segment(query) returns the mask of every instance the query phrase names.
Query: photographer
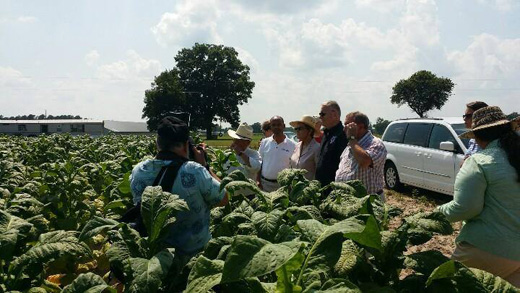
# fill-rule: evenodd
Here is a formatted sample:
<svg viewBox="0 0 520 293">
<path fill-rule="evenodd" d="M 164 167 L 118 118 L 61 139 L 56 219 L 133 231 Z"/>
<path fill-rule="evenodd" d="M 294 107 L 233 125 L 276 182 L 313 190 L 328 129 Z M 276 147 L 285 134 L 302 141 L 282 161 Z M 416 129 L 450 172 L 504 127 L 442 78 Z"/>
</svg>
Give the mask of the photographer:
<svg viewBox="0 0 520 293">
<path fill-rule="evenodd" d="M 175 248 L 177 254 L 189 257 L 202 250 L 205 245 L 211 238 L 209 230 L 210 210 L 212 206 L 224 206 L 229 202 L 225 191 L 219 192 L 220 186 L 219 179 L 212 173 L 206 169 L 207 163 L 205 159 L 205 146 L 191 147 L 194 161 L 187 160 L 190 147 L 189 141 L 189 133 L 187 125 L 179 119 L 172 117 L 167 117 L 160 121 L 158 128 L 157 143 L 158 153 L 155 158 L 144 161 L 135 166 L 130 178 L 134 204 L 140 203 L 142 193 L 147 186 L 160 185 L 164 187 L 164 180 L 173 180 L 171 190 L 164 190 L 177 195 L 187 203 L 189 210 L 178 213 L 169 235 L 165 240 L 168 245 Z M 176 171 L 169 174 L 167 168 L 172 168 Z M 171 178 L 165 175 L 177 173 Z"/>
</svg>

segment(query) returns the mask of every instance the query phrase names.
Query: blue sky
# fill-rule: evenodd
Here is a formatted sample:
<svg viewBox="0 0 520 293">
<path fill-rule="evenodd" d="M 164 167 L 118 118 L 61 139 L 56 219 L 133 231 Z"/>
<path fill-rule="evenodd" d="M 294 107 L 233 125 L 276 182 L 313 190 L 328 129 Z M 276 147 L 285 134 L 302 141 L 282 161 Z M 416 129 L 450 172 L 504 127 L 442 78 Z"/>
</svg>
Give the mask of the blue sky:
<svg viewBox="0 0 520 293">
<path fill-rule="evenodd" d="M 251 66 L 251 76 L 256 85 L 249 103 L 241 107 L 241 120 L 251 123 L 264 120 L 274 115 L 281 115 L 287 120 L 297 119 L 304 114 L 318 114 L 321 102 L 332 99 L 338 101 L 344 113 L 357 110 L 365 112 L 372 121 L 379 117 L 391 119 L 416 116 L 405 106 L 398 108 L 389 101 L 392 86 L 398 81 L 424 69 L 452 79 L 456 84 L 453 95 L 441 110 L 429 112 L 430 116 L 461 116 L 466 102 L 478 99 L 503 108 L 505 112 L 520 111 L 520 2 L 513 0 L 438 1 L 430 0 L 363 0 L 341 1 L 254 0 L 122 1 L 50 1 L 0 0 L 0 114 L 6 116 L 31 113 L 72 114 L 90 118 L 139 121 L 142 113 L 144 92 L 158 73 L 174 66 L 174 57 L 179 49 L 192 46 L 195 42 L 221 44 L 235 47 L 242 61 Z"/>
</svg>

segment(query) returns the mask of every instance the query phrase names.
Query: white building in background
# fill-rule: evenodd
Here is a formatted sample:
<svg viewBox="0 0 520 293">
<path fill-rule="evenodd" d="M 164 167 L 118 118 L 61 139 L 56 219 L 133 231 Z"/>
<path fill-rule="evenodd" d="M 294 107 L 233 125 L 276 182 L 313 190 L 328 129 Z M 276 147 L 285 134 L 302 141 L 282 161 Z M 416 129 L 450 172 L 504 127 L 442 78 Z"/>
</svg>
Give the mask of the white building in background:
<svg viewBox="0 0 520 293">
<path fill-rule="evenodd" d="M 63 120 L 0 120 L 0 134 L 30 136 L 36 136 L 42 134 L 67 133 L 74 135 L 81 135 L 86 134 L 94 136 L 99 136 L 112 133 L 115 134 L 151 134 L 148 130 L 145 122 L 132 122 L 105 120 L 96 120 L 67 119 Z"/>
</svg>

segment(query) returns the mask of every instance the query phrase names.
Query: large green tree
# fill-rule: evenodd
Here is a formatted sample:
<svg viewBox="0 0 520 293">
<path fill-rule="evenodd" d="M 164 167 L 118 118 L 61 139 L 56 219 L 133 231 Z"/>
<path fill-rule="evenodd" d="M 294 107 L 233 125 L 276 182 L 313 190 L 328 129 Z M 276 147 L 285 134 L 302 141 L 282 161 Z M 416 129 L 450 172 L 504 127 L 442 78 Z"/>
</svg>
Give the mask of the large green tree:
<svg viewBox="0 0 520 293">
<path fill-rule="evenodd" d="M 426 113 L 434 108 L 439 109 L 445 104 L 453 89 L 454 83 L 448 78 L 438 77 L 429 71 L 424 70 L 414 73 L 410 78 L 401 80 L 394 85 L 393 89 L 393 93 L 390 98 L 392 103 L 397 104 L 399 107 L 406 104 L 422 118 L 425 117 Z"/>
<path fill-rule="evenodd" d="M 179 72 L 176 68 L 162 72 L 159 76 L 155 77 L 154 81 L 151 85 L 151 89 L 145 91 L 145 106 L 143 109 L 143 113 L 142 118 L 148 118 L 147 122 L 147 126 L 150 131 L 156 131 L 159 121 L 163 118 L 174 113 L 183 112 L 185 109 L 186 100 L 184 90 L 179 78 Z"/>
<path fill-rule="evenodd" d="M 182 49 L 175 58 L 180 79 L 186 93 L 186 109 L 191 115 L 191 122 L 194 127 L 205 129 L 208 138 L 212 137 L 213 122 L 219 120 L 230 123 L 234 127 L 238 126 L 240 119 L 238 106 L 244 104 L 250 99 L 255 83 L 250 80 L 249 67 L 241 62 L 238 58 L 238 54 L 233 47 L 225 47 L 221 45 L 203 44 L 196 43 L 191 49 Z"/>
</svg>

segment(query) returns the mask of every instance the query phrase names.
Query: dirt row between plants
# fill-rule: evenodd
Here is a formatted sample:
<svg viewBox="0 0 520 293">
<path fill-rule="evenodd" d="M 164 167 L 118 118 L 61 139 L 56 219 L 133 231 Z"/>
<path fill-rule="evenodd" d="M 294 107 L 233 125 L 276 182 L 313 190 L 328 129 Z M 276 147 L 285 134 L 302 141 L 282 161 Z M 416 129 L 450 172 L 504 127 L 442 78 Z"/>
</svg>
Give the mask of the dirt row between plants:
<svg viewBox="0 0 520 293">
<path fill-rule="evenodd" d="M 413 188 L 407 188 L 402 192 L 397 192 L 390 190 L 385 190 L 385 194 L 387 203 L 403 210 L 403 214 L 395 218 L 390 224 L 390 229 L 397 228 L 400 224 L 402 218 L 411 215 L 421 212 L 432 211 L 438 206 L 451 201 L 452 197 L 449 196 Z M 461 222 L 457 222 L 452 224 L 454 231 L 451 235 L 436 235 L 429 241 L 421 245 L 409 247 L 407 254 L 430 250 L 437 250 L 443 253 L 445 256 L 450 257 L 455 247 L 455 239 L 458 235 L 461 227 Z"/>
</svg>

